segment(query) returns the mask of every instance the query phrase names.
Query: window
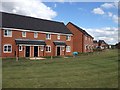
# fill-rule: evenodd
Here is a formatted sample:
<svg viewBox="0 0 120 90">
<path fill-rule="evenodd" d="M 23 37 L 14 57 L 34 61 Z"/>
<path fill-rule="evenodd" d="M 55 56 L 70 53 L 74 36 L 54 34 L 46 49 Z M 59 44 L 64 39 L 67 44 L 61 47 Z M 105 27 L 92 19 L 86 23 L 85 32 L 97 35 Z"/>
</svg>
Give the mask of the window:
<svg viewBox="0 0 120 90">
<path fill-rule="evenodd" d="M 85 36 L 85 40 L 87 40 L 87 36 Z"/>
<path fill-rule="evenodd" d="M 11 53 L 12 51 L 12 46 L 9 44 L 5 44 L 4 47 L 4 53 Z"/>
<path fill-rule="evenodd" d="M 51 34 L 46 34 L 46 39 L 51 39 Z"/>
<path fill-rule="evenodd" d="M 88 45 L 85 45 L 85 50 L 88 50 Z"/>
<path fill-rule="evenodd" d="M 71 37 L 72 36 L 67 35 L 66 38 L 66 40 L 70 41 Z"/>
<path fill-rule="evenodd" d="M 51 52 L 51 46 L 46 46 L 46 52 Z"/>
<path fill-rule="evenodd" d="M 22 45 L 19 46 L 19 51 L 22 51 Z"/>
<path fill-rule="evenodd" d="M 34 32 L 34 38 L 37 38 L 38 37 L 38 33 L 36 32 Z"/>
<path fill-rule="evenodd" d="M 65 50 L 65 46 L 62 46 L 61 49 L 61 51 L 64 51 Z"/>
<path fill-rule="evenodd" d="M 60 35 L 57 35 L 57 39 L 60 39 Z"/>
<path fill-rule="evenodd" d="M 4 36 L 7 37 L 12 37 L 12 31 L 10 30 L 4 30 Z"/>
<path fill-rule="evenodd" d="M 66 52 L 71 52 L 71 47 L 69 46 L 66 47 Z"/>
<path fill-rule="evenodd" d="M 41 46 L 40 49 L 42 51 L 44 51 L 44 46 Z"/>
<path fill-rule="evenodd" d="M 22 33 L 22 37 L 26 37 L 26 32 L 24 30 Z"/>
</svg>

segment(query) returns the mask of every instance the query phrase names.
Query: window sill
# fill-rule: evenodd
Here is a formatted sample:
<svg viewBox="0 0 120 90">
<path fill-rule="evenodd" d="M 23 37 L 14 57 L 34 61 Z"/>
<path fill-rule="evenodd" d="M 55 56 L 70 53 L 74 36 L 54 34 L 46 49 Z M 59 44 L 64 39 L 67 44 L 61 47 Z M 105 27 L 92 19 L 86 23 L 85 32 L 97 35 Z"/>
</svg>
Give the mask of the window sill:
<svg viewBox="0 0 120 90">
<path fill-rule="evenodd" d="M 6 53 L 13 53 L 11 52 L 3 52 Z"/>
<path fill-rule="evenodd" d="M 3 36 L 6 37 L 13 37 L 11 36 Z"/>
</svg>

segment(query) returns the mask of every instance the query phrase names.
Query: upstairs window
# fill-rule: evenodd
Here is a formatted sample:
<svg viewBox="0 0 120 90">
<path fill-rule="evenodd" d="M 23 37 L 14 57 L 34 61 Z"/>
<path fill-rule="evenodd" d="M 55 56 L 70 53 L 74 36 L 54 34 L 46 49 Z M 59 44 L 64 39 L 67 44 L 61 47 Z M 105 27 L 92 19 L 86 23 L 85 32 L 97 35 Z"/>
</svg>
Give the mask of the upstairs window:
<svg viewBox="0 0 120 90">
<path fill-rule="evenodd" d="M 7 37 L 12 37 L 12 31 L 10 30 L 4 30 L 4 36 Z"/>
<path fill-rule="evenodd" d="M 11 53 L 12 51 L 12 45 L 8 44 L 5 44 L 3 49 L 4 53 Z"/>
<path fill-rule="evenodd" d="M 38 33 L 36 32 L 34 32 L 34 38 L 38 38 Z"/>
<path fill-rule="evenodd" d="M 58 41 L 60 39 L 60 35 L 58 33 L 57 37 Z"/>
<path fill-rule="evenodd" d="M 46 34 L 46 39 L 51 39 L 51 34 Z"/>
<path fill-rule="evenodd" d="M 26 32 L 24 30 L 22 33 L 22 37 L 26 37 Z"/>
<path fill-rule="evenodd" d="M 67 35 L 66 38 L 67 41 L 70 41 L 71 40 L 71 36 L 69 35 Z"/>
</svg>

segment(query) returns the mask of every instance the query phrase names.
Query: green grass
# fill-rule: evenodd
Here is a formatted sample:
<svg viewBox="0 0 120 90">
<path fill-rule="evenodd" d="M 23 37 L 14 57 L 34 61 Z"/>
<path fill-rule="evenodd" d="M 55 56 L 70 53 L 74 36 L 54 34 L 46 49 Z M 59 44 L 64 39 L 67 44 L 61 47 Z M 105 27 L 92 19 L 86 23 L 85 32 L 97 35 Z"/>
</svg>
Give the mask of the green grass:
<svg viewBox="0 0 120 90">
<path fill-rule="evenodd" d="M 22 59 L 17 62 L 16 63 L 15 59 L 4 59 L 3 62 L 3 80 L 2 82 L 3 88 L 117 88 L 118 86 L 118 54 L 117 50 L 106 50 L 106 51 L 98 53 L 94 53 L 89 55 L 83 55 L 73 58 L 74 57 L 64 58 L 55 58 L 51 60 L 50 58 L 49 58 L 45 60 L 39 60 L 33 61 Z"/>
</svg>

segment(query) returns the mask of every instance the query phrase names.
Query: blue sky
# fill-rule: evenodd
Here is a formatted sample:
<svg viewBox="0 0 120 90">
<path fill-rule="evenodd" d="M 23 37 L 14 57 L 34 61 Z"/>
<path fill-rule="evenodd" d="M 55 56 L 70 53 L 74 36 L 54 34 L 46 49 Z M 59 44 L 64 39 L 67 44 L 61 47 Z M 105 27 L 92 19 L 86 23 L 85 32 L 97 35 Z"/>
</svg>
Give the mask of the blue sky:
<svg viewBox="0 0 120 90">
<path fill-rule="evenodd" d="M 15 1 L 17 0 L 12 0 L 12 2 L 2 2 L 2 8 L 0 8 L 1 11 L 13 13 L 22 15 L 34 17 L 51 20 L 62 22 L 63 22 L 66 24 L 69 22 L 71 22 L 84 29 L 90 34 L 94 37 L 95 40 L 100 40 L 100 39 L 104 40 L 109 44 L 116 44 L 118 41 L 118 18 L 120 21 L 120 19 L 118 16 L 118 3 L 116 2 L 66 2 L 63 0 L 57 0 L 62 2 L 41 2 L 41 0 L 30 0 L 32 1 L 26 0 L 21 0 L 18 2 Z"/>
<path fill-rule="evenodd" d="M 76 2 L 68 3 L 70 2 L 60 3 L 46 2 L 45 4 L 50 7 L 55 11 L 57 12 L 57 16 L 54 18 L 53 19 L 53 20 L 62 21 L 65 23 L 65 24 L 69 22 L 69 21 L 74 23 L 80 26 L 80 27 L 91 28 L 97 28 L 109 26 L 116 26 L 118 25 L 114 22 L 113 22 L 111 18 L 107 17 L 107 15 L 102 16 L 98 14 L 97 15 L 93 13 L 92 12 L 93 9 L 99 7 L 103 4 L 105 3 L 99 2 L 100 3 L 96 2 Z M 116 14 L 117 14 L 117 9 L 115 8 L 111 8 L 113 9 L 107 9 L 104 11 L 108 12 L 108 11 L 113 13 Z"/>
</svg>

